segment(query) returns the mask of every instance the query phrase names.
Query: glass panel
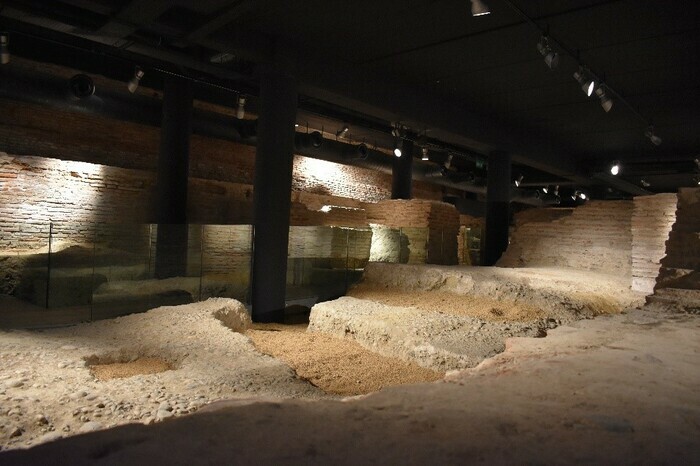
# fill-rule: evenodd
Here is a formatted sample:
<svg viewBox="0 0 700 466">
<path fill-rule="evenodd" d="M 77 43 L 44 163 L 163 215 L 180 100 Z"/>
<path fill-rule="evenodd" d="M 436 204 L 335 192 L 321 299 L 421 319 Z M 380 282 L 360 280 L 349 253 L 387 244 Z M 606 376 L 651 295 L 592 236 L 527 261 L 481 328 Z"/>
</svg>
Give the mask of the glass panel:
<svg viewBox="0 0 700 466">
<path fill-rule="evenodd" d="M 90 315 L 93 287 L 95 286 L 93 270 L 94 264 L 94 224 L 60 223 L 52 223 L 50 227 L 50 244 L 48 286 L 48 307 L 54 315 L 60 315 L 66 319 L 66 323 L 72 323 L 90 320 Z"/>
<path fill-rule="evenodd" d="M 0 328 L 16 328 L 39 327 L 45 321 L 50 325 L 61 325 L 60 316 L 52 315 L 47 308 L 48 278 L 49 224 L 12 224 L 2 225 L 0 232 L 0 287 Z"/>
<path fill-rule="evenodd" d="M 434 244 L 438 248 L 434 251 L 428 249 L 430 245 L 428 228 L 410 227 L 405 227 L 401 229 L 401 250 L 400 263 L 407 264 L 423 264 L 427 262 L 429 256 L 438 258 L 440 254 L 439 244 Z"/>
<path fill-rule="evenodd" d="M 347 285 L 349 287 L 356 283 L 361 279 L 363 270 L 370 258 L 370 251 L 372 243 L 372 229 L 347 229 L 348 237 L 348 250 L 347 273 Z"/>
<path fill-rule="evenodd" d="M 98 320 L 147 310 L 157 305 L 154 297 L 158 292 L 153 284 L 153 275 L 154 259 L 152 255 L 151 240 L 152 226 L 147 224 L 101 224 L 96 227 L 95 236 L 95 287 L 93 293 L 93 319 Z"/>
<path fill-rule="evenodd" d="M 344 294 L 346 286 L 346 267 L 348 255 L 348 237 L 345 228 L 321 226 L 303 226 L 290 228 L 286 299 L 288 305 L 297 304 L 309 307 L 316 302 L 336 298 Z"/>
<path fill-rule="evenodd" d="M 236 299 L 244 303 L 250 303 L 250 268 L 252 256 L 252 225 L 202 225 L 202 256 L 201 260 L 202 276 L 202 286 L 201 299 L 204 300 L 210 297 L 227 297 Z"/>
<path fill-rule="evenodd" d="M 402 236 L 402 232 L 400 228 L 393 228 L 377 225 L 372 225 L 371 228 L 372 233 L 370 255 L 369 260 L 375 262 L 402 263 L 402 258 L 407 261 L 408 255 L 408 239 Z"/>
</svg>

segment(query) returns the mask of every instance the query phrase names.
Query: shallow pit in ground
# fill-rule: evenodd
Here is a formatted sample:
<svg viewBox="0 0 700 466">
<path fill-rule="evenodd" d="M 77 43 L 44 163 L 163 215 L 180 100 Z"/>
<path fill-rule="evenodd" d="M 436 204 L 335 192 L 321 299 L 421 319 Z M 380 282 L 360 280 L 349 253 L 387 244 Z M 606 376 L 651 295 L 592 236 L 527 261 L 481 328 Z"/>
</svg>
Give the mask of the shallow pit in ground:
<svg viewBox="0 0 700 466">
<path fill-rule="evenodd" d="M 307 324 L 286 325 L 282 324 L 255 324 L 246 333 L 261 352 L 282 360 L 292 368 L 300 378 L 304 379 L 328 393 L 347 396 L 366 394 L 391 386 L 435 381 L 443 378 L 444 373 L 424 368 L 415 363 L 401 360 L 397 358 L 383 356 L 368 350 L 353 341 L 319 333 L 306 332 Z"/>
<path fill-rule="evenodd" d="M 144 356 L 132 358 L 122 358 L 109 356 L 105 357 L 101 357 L 93 356 L 86 359 L 86 365 L 89 369 L 92 375 L 99 381 L 105 381 L 120 378 L 124 378 L 159 373 L 174 369 L 175 367 L 173 363 L 162 358 L 151 356 Z"/>
</svg>

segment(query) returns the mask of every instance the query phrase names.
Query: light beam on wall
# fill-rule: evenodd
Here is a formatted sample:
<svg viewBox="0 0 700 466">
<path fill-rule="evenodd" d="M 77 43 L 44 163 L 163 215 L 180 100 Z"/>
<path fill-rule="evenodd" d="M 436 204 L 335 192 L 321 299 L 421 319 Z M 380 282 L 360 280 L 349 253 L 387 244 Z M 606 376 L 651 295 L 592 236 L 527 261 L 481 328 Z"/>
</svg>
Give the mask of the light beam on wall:
<svg viewBox="0 0 700 466">
<path fill-rule="evenodd" d="M 490 14 L 490 10 L 484 2 L 480 0 L 471 0 L 471 10 L 472 16 L 476 17 L 477 16 L 481 16 Z"/>
</svg>

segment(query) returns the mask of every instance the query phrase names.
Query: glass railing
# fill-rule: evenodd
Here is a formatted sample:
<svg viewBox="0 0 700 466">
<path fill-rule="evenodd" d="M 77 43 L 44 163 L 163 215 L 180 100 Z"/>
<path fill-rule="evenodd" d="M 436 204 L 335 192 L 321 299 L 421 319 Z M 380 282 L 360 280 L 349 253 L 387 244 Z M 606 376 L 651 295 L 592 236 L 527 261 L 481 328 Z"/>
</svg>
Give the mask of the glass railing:
<svg viewBox="0 0 700 466">
<path fill-rule="evenodd" d="M 230 297 L 250 305 L 251 266 L 253 229 L 252 225 L 189 225 L 52 223 L 48 225 L 24 225 L 11 232 L 0 232 L 0 276 L 4 277 L 0 290 L 0 327 L 44 327 L 110 318 L 163 306 L 189 303 L 213 297 Z M 376 261 L 407 264 L 446 264 L 467 263 L 475 266 L 474 246 L 479 244 L 480 232 L 462 228 L 459 232 L 424 228 L 390 228 L 379 226 L 356 228 L 321 226 L 290 227 L 286 296 L 287 303 L 310 307 L 317 302 L 336 298 L 345 294 L 350 286 L 359 281 L 367 261 Z"/>
</svg>

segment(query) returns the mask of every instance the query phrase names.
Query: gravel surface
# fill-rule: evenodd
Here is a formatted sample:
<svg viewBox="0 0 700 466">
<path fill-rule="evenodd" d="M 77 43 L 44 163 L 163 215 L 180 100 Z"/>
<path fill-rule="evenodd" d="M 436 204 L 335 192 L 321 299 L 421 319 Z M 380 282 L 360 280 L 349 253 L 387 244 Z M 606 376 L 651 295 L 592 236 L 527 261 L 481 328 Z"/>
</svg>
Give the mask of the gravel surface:
<svg viewBox="0 0 700 466">
<path fill-rule="evenodd" d="M 354 341 L 317 333 L 306 332 L 306 325 L 289 325 L 268 324 L 255 326 L 247 332 L 257 348 L 264 353 L 278 358 L 290 365 L 296 372 L 298 376 L 329 393 L 348 396 L 366 394 L 386 387 L 405 384 L 436 381 L 443 377 L 443 373 L 424 368 L 415 363 L 403 361 L 397 358 L 387 357 L 369 351 Z"/>
</svg>

